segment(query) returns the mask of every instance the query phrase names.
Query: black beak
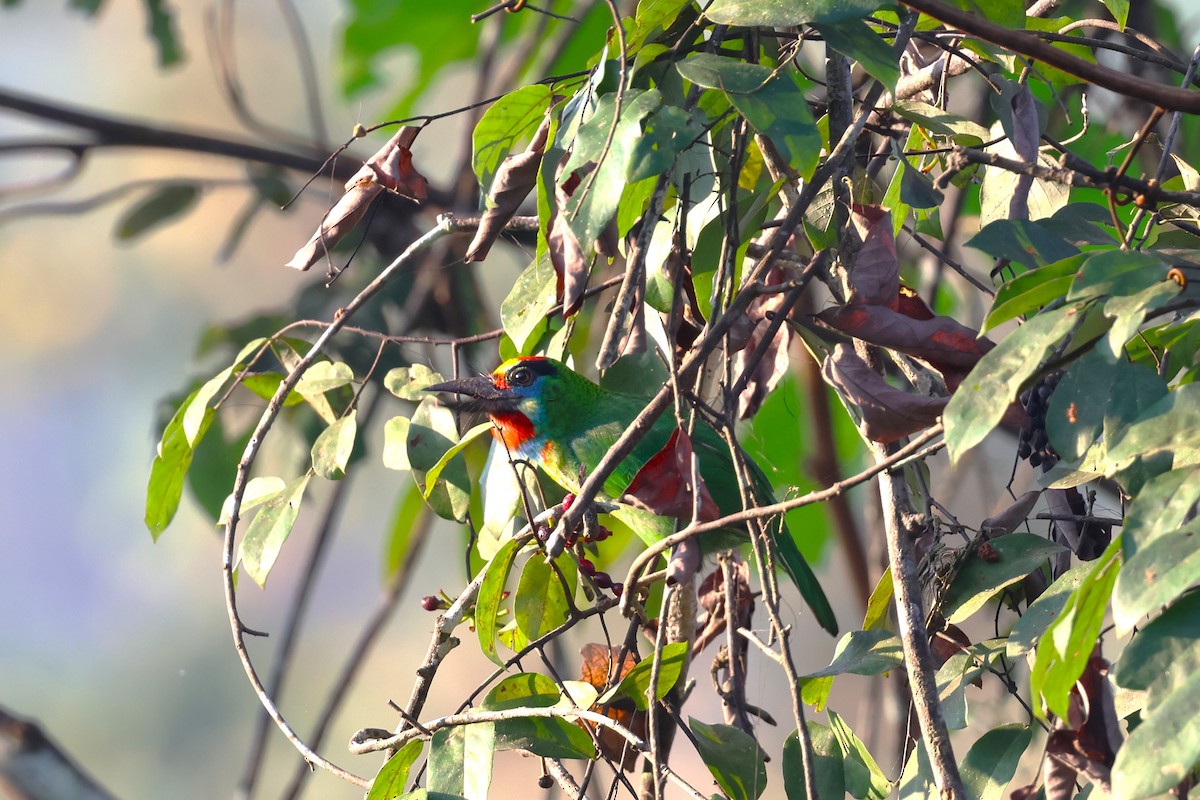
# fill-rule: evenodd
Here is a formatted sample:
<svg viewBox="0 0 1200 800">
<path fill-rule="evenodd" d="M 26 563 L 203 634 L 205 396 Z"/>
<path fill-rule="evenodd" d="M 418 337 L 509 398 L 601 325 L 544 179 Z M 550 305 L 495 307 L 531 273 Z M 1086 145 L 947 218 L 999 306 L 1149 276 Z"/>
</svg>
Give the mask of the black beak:
<svg viewBox="0 0 1200 800">
<path fill-rule="evenodd" d="M 484 409 L 493 408 L 506 403 L 511 399 L 507 394 L 495 388 L 490 378 L 482 376 L 449 381 L 427 387 L 426 391 L 458 394 L 478 400 Z"/>
</svg>

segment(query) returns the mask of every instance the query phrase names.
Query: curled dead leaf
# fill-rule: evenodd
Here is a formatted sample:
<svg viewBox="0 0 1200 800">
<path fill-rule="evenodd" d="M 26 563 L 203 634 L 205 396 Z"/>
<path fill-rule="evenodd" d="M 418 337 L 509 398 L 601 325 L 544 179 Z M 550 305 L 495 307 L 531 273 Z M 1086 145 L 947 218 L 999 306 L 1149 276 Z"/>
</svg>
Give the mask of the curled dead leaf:
<svg viewBox="0 0 1200 800">
<path fill-rule="evenodd" d="M 507 156 L 498 167 L 489 192 L 486 207 L 472 241 L 463 259 L 467 263 L 481 261 L 486 257 L 495 241 L 537 183 L 537 177 L 547 142 L 551 119 L 548 113 L 531 141 L 524 151 Z"/>
<path fill-rule="evenodd" d="M 676 428 L 666 445 L 640 468 L 625 491 L 623 500 L 658 515 L 690 520 L 693 514 L 692 460 L 694 452 L 690 437 L 682 429 Z M 699 521 L 707 521 L 716 519 L 721 515 L 702 478 L 697 477 L 700 500 Z"/>
<path fill-rule="evenodd" d="M 345 192 L 323 218 L 317 230 L 305 245 L 300 248 L 285 266 L 304 271 L 328 256 L 330 250 L 358 225 L 367 212 L 373 200 L 385 190 L 419 202 L 427 198 L 428 188 L 426 180 L 413 166 L 411 148 L 420 128 L 408 126 L 402 128 L 359 169 L 345 184 Z"/>
<path fill-rule="evenodd" d="M 932 425 L 942 413 L 949 398 L 922 396 L 893 387 L 878 373 L 862 360 L 852 348 L 839 343 L 822 367 L 822 373 L 828 383 L 836 388 L 845 400 L 859 410 L 862 433 L 873 442 L 889 443 Z"/>
</svg>

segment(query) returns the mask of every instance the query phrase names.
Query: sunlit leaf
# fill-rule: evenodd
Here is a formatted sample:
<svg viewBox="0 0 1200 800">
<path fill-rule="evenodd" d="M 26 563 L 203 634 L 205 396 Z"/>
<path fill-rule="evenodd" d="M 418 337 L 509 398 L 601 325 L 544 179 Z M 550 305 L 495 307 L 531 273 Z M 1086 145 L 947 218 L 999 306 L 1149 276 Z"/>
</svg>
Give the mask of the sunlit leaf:
<svg viewBox="0 0 1200 800">
<path fill-rule="evenodd" d="M 649 695 L 651 675 L 655 659 L 649 656 L 628 672 L 619 683 L 600 697 L 598 702 L 602 704 L 611 703 L 618 695 L 631 698 L 639 710 L 647 710 L 650 706 Z M 658 678 L 654 693 L 655 700 L 663 698 L 678 681 L 687 662 L 688 643 L 684 642 L 668 643 L 661 650 L 658 658 L 659 666 Z"/>
<path fill-rule="evenodd" d="M 946 441 L 952 461 L 956 461 L 969 449 L 980 442 L 1000 421 L 1006 409 L 1016 398 L 1022 383 L 1036 372 L 1048 349 L 1060 340 L 1079 322 L 1082 305 L 1073 305 L 1038 315 L 1010 334 L 995 348 L 981 358 L 966 380 L 957 389 L 946 408 L 944 418 Z"/>
<path fill-rule="evenodd" d="M 293 527 L 298 514 L 302 498 L 311 476 L 306 474 L 288 484 L 283 491 L 266 502 L 260 509 L 247 529 L 242 541 L 239 553 L 241 562 L 246 572 L 260 587 L 264 587 L 268 575 Z"/>
<path fill-rule="evenodd" d="M 1043 718 L 1045 707 L 1063 719 L 1067 716 L 1069 694 L 1085 669 L 1104 621 L 1110 595 L 1120 569 L 1120 537 L 1111 543 L 1102 556 L 1091 564 L 1091 568 L 1076 590 L 1072 592 L 1059 616 L 1040 638 L 1030 678 L 1035 712 Z"/>
<path fill-rule="evenodd" d="M 1183 782 L 1200 758 L 1200 714 L 1196 714 L 1196 698 L 1200 696 L 1200 672 L 1193 672 L 1132 731 L 1117 754 L 1112 770 L 1113 796 L 1129 800 L 1139 800 L 1165 792 Z"/>
<path fill-rule="evenodd" d="M 513 561 L 522 543 L 517 539 L 511 539 L 502 546 L 493 557 L 486 568 L 487 572 L 481 584 L 476 602 L 475 623 L 479 643 L 484 654 L 495 663 L 502 666 L 503 662 L 497 654 L 496 645 L 499 615 L 505 587 Z"/>
<path fill-rule="evenodd" d="M 357 411 L 353 409 L 350 413 L 340 418 L 319 435 L 312 448 L 311 455 L 313 469 L 318 476 L 331 480 L 339 480 L 344 476 L 346 466 L 352 453 L 357 432 Z"/>
<path fill-rule="evenodd" d="M 477 723 L 441 729 L 435 732 L 431 740 L 427 765 L 427 787 L 430 793 L 442 792 L 462 797 L 468 800 L 487 800 L 492 774 L 492 764 L 494 752 L 494 727 L 492 723 Z"/>
<path fill-rule="evenodd" d="M 376 775 L 364 800 L 393 800 L 405 794 L 410 768 L 423 751 L 424 741 L 417 739 L 407 743 L 388 759 Z"/>
</svg>

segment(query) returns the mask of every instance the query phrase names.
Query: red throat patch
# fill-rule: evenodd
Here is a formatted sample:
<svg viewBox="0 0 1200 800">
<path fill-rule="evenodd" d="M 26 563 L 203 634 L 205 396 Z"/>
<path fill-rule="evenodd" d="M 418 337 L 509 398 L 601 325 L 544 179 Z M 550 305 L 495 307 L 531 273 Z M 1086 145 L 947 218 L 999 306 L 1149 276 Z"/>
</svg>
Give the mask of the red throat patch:
<svg viewBox="0 0 1200 800">
<path fill-rule="evenodd" d="M 509 451 L 519 450 L 524 443 L 535 436 L 535 431 L 532 423 L 523 413 L 516 411 L 498 411 L 489 415 L 496 427 L 492 432 L 497 439 L 503 442 Z"/>
</svg>

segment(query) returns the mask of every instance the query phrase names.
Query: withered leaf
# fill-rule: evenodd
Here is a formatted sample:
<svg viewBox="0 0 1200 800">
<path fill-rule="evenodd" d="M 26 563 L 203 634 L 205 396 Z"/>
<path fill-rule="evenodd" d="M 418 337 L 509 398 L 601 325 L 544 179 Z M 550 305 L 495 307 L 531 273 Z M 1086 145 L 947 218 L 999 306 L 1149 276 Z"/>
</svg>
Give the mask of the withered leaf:
<svg viewBox="0 0 1200 800">
<path fill-rule="evenodd" d="M 995 345 L 990 340 L 978 337 L 977 331 L 945 316 L 934 316 L 927 320 L 916 319 L 887 307 L 858 304 L 851 304 L 828 309 L 817 315 L 819 319 L 842 332 L 876 345 L 891 348 L 926 361 L 941 372 L 957 370 L 970 370 L 979 359 Z"/>
<path fill-rule="evenodd" d="M 949 398 L 922 396 L 895 388 L 860 358 L 851 347 L 839 343 L 821 368 L 825 379 L 838 390 L 845 399 L 859 409 L 863 434 L 872 441 L 889 443 L 932 425 L 941 414 Z"/>
<path fill-rule="evenodd" d="M 849 275 L 852 302 L 874 305 L 891 305 L 896 302 L 900 286 L 899 279 L 900 266 L 892 228 L 890 212 L 878 206 L 855 205 L 851 215 L 851 221 L 861 240 L 862 244 Z"/>
<path fill-rule="evenodd" d="M 487 200 L 487 205 L 473 239 L 464 257 L 464 262 L 469 263 L 485 259 L 495 241 L 536 185 L 538 173 L 547 142 L 551 119 L 547 114 L 525 151 L 507 156 L 497 168 Z"/>
<path fill-rule="evenodd" d="M 677 428 L 663 448 L 646 462 L 636 474 L 626 490 L 622 500 L 659 515 L 691 520 L 693 512 L 692 462 L 694 452 L 690 437 L 681 429 Z M 697 476 L 700 500 L 699 521 L 708 521 L 719 518 L 720 512 L 702 479 Z"/>
<path fill-rule="evenodd" d="M 786 294 L 771 294 L 757 297 L 748 306 L 743 326 L 735 322 L 735 330 L 749 328 L 743 339 L 731 335 L 731 348 L 738 349 L 734 358 L 734 374 L 739 375 L 752 365 L 753 371 L 738 399 L 739 418 L 746 419 L 755 414 L 767 396 L 790 370 L 790 347 L 794 335 L 789 325 L 779 326 L 759 361 L 753 365 L 748 364 L 770 330 L 772 314 L 780 312 L 786 300 Z M 768 283 L 781 283 L 798 277 L 799 270 L 774 267 L 765 278 Z"/>
<path fill-rule="evenodd" d="M 420 129 L 406 126 L 402 128 L 345 183 L 345 193 L 325 215 L 317 230 L 306 244 L 300 248 L 285 266 L 300 270 L 307 270 L 326 257 L 332 248 L 356 227 L 368 210 L 372 201 L 385 190 L 419 202 L 426 198 L 428 189 L 426 180 L 413 168 L 411 147 Z"/>
<path fill-rule="evenodd" d="M 623 648 L 619 646 L 610 647 L 597 643 L 587 643 L 581 649 L 581 678 L 602 693 L 610 686 L 616 685 L 637 663 L 632 653 L 627 651 L 620 670 L 616 670 L 616 662 Z M 595 732 L 603 756 L 619 764 L 626 772 L 634 767 L 639 753 L 629 746 L 624 738 L 608 728 L 599 728 L 581 720 L 580 725 Z M 640 737 L 645 737 L 647 728 L 647 713 L 636 711 L 633 701 L 627 698 L 620 698 L 611 704 L 593 706 L 592 710 L 598 711 L 624 726 Z"/>
</svg>

